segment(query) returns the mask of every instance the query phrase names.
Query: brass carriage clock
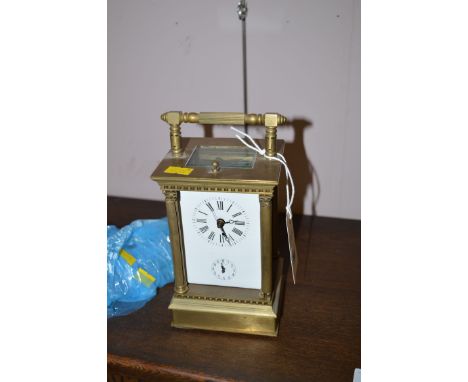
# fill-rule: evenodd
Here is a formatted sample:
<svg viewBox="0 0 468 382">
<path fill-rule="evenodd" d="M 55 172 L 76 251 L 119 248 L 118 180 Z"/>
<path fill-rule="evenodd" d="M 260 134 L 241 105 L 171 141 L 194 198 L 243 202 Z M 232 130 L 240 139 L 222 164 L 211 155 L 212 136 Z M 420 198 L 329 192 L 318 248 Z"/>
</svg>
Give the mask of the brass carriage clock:
<svg viewBox="0 0 468 382">
<path fill-rule="evenodd" d="M 265 125 L 265 143 L 266 155 L 273 156 L 284 151 L 284 141 L 276 139 L 276 127 L 286 123 L 286 118 L 276 113 L 259 114 L 227 113 L 197 113 L 167 112 L 160 117 L 169 124 L 171 149 L 150 177 L 159 184 L 165 196 L 173 256 L 175 280 L 174 294 L 169 307 L 173 314 L 172 326 L 180 328 L 192 328 L 273 336 L 277 336 L 279 320 L 279 304 L 282 287 L 282 259 L 276 255 L 277 195 L 281 164 L 257 154 L 234 138 L 181 138 L 180 127 L 182 123 L 197 123 L 205 125 Z"/>
</svg>

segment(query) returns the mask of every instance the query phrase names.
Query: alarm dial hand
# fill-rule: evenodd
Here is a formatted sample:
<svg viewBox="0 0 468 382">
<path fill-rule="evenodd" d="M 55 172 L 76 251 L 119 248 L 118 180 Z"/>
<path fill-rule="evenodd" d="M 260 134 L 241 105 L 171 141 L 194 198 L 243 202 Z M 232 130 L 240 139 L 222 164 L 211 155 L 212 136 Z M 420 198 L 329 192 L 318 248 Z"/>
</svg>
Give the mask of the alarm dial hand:
<svg viewBox="0 0 468 382">
<path fill-rule="evenodd" d="M 212 213 L 212 214 L 215 220 L 218 221 L 218 219 L 215 214 L 213 210 Z"/>
<path fill-rule="evenodd" d="M 208 203 L 205 203 L 208 208 L 211 212 L 214 218 L 217 222 L 217 223 L 219 227 L 219 221 L 218 223 L 219 219 L 216 216 L 215 211 L 214 213 L 214 209 L 211 204 L 212 203 L 206 202 Z"/>
</svg>

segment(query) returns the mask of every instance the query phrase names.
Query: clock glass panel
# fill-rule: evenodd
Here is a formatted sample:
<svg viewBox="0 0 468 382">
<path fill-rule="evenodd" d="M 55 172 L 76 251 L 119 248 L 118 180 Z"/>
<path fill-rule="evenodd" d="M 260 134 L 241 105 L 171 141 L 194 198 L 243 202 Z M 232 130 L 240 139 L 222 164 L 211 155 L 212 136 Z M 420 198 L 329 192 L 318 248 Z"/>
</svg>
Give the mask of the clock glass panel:
<svg viewBox="0 0 468 382">
<path fill-rule="evenodd" d="M 186 164 L 186 167 L 202 167 L 211 168 L 214 160 L 218 161 L 221 168 L 237 168 L 250 169 L 254 167 L 256 156 L 256 152 L 247 147 L 242 146 L 197 146 L 193 151 L 189 159 Z"/>
</svg>

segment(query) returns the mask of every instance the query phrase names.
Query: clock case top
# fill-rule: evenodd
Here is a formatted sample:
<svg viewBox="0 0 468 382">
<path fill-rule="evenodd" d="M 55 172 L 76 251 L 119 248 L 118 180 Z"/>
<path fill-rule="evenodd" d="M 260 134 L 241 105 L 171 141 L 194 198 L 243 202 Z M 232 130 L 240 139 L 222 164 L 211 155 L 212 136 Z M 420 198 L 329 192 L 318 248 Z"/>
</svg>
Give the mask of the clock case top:
<svg viewBox="0 0 468 382">
<path fill-rule="evenodd" d="M 270 160 L 257 154 L 252 168 L 223 168 L 222 165 L 218 172 L 213 172 L 212 168 L 208 167 L 190 167 L 194 170 L 188 175 L 175 174 L 164 172 L 167 168 L 172 166 L 179 167 L 185 167 L 191 155 L 198 146 L 211 146 L 215 147 L 224 146 L 246 148 L 237 138 L 181 138 L 182 153 L 175 155 L 170 150 L 152 174 L 151 179 L 157 182 L 162 186 L 173 186 L 169 188 L 185 190 L 193 188 L 189 186 L 203 185 L 204 190 L 210 191 L 210 188 L 216 188 L 212 191 L 220 190 L 225 187 L 226 191 L 230 191 L 234 185 L 242 189 L 233 189 L 234 192 L 261 192 L 262 188 L 271 189 L 278 185 L 281 172 L 281 165 L 279 162 Z M 277 140 L 277 152 L 283 154 L 285 144 L 284 140 Z M 264 140 L 256 140 L 260 147 L 264 147 Z"/>
</svg>

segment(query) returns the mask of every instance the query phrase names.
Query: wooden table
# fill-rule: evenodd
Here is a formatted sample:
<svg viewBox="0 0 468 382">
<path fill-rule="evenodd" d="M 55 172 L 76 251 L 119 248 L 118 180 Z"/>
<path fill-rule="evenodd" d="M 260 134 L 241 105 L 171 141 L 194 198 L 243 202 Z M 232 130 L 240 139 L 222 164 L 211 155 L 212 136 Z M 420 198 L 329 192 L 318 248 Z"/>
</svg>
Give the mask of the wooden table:
<svg viewBox="0 0 468 382">
<path fill-rule="evenodd" d="M 108 324 L 108 381 L 200 380 L 217 381 L 235 380 L 250 381 L 352 381 L 354 369 L 360 366 L 360 221 L 306 216 L 296 216 L 295 220 L 296 238 L 300 261 L 297 284 L 293 285 L 290 273 L 286 283 L 283 310 L 278 338 L 274 338 L 194 330 L 185 330 L 170 328 L 171 314 L 167 308 L 172 294 L 172 284 L 160 289 L 158 295 L 142 309 L 128 316 L 109 319 Z M 108 198 L 108 224 L 122 226 L 136 219 L 161 217 L 165 215 L 165 203 L 121 198 Z M 286 253 L 287 244 L 284 231 L 282 237 L 282 250 Z"/>
</svg>

